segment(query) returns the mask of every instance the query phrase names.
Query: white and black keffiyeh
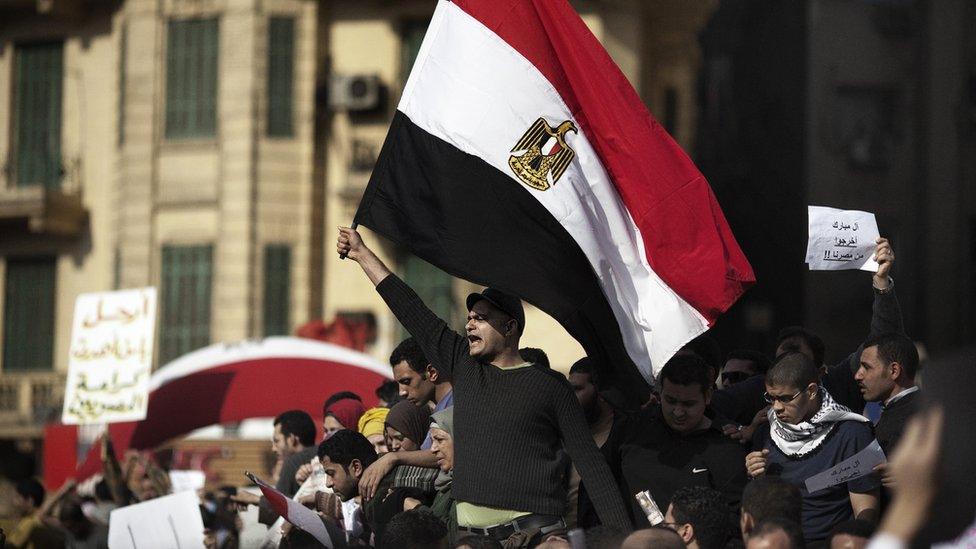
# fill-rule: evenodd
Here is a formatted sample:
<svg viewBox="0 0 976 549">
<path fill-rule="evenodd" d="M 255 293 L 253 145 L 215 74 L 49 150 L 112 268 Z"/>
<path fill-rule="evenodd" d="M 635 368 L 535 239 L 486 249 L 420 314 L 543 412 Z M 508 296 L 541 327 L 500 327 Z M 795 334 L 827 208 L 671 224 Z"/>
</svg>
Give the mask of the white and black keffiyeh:
<svg viewBox="0 0 976 549">
<path fill-rule="evenodd" d="M 796 458 L 801 457 L 815 450 L 821 445 L 839 421 L 856 421 L 864 423 L 870 422 L 867 418 L 853 412 L 848 408 L 836 402 L 823 386 L 819 386 L 819 392 L 821 396 L 821 407 L 809 421 L 793 425 L 778 420 L 771 406 L 768 412 L 771 438 L 778 448 L 789 457 Z"/>
</svg>

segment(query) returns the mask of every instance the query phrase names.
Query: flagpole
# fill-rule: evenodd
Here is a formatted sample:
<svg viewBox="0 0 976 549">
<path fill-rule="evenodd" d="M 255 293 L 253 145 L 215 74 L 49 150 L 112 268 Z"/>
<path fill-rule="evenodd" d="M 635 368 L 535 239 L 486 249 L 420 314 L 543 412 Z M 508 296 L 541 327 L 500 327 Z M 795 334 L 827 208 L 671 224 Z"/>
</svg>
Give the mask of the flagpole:
<svg viewBox="0 0 976 549">
<path fill-rule="evenodd" d="M 358 223 L 359 222 L 353 221 L 350 227 L 352 231 L 356 231 L 358 227 Z M 342 252 L 339 257 L 342 260 L 346 259 L 347 253 L 348 252 Z"/>
</svg>

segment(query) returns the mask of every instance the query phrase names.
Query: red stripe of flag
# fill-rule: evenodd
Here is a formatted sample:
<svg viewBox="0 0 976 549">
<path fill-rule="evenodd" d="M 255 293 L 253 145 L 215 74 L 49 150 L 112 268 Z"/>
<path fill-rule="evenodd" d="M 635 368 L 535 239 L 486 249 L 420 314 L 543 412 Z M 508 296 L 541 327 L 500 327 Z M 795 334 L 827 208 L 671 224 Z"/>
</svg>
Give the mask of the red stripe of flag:
<svg viewBox="0 0 976 549">
<path fill-rule="evenodd" d="M 649 113 L 632 86 L 566 0 L 455 0 L 455 4 L 487 27 L 534 65 L 559 93 L 601 159 L 617 191 L 642 235 L 649 265 L 666 284 L 712 323 L 756 280 L 751 267 L 739 247 L 708 184 L 691 160 Z"/>
</svg>

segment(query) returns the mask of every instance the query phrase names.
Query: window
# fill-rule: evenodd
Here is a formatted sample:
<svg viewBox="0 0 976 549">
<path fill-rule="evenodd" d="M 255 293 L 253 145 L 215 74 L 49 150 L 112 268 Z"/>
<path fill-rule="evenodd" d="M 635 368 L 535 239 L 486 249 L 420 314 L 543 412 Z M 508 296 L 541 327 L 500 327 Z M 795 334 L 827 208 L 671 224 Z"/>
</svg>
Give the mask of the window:
<svg viewBox="0 0 976 549">
<path fill-rule="evenodd" d="M 290 275 L 291 249 L 286 245 L 267 245 L 265 249 L 264 268 L 264 336 L 288 335 L 290 331 L 289 315 L 290 311 Z"/>
<path fill-rule="evenodd" d="M 400 78 L 401 86 L 405 86 L 407 80 L 420 49 L 424 37 L 430 21 L 411 21 L 404 23 L 401 40 L 401 71 Z"/>
<path fill-rule="evenodd" d="M 404 281 L 412 287 L 432 311 L 450 324 L 456 312 L 451 277 L 436 267 L 410 254 L 406 254 L 402 263 Z M 405 23 L 402 33 L 401 58 L 401 83 L 405 85 L 421 46 L 429 21 L 413 21 Z"/>
<path fill-rule="evenodd" d="M 268 97 L 267 114 L 267 132 L 269 136 L 285 137 L 293 135 L 293 95 L 295 19 L 288 17 L 271 17 L 269 26 L 267 90 Z"/>
<path fill-rule="evenodd" d="M 55 315 L 55 296 L 56 260 L 52 257 L 36 258 L 15 258 L 7 260 L 4 299 L 4 326 L 3 369 L 8 372 L 21 371 L 52 370 Z"/>
<path fill-rule="evenodd" d="M 56 187 L 60 185 L 62 168 L 61 160 L 62 91 L 63 77 L 63 43 L 51 43 L 15 46 L 15 145 L 16 185 L 21 186 L 35 186 Z"/>
<path fill-rule="evenodd" d="M 166 138 L 210 137 L 215 135 L 218 57 L 218 21 L 214 19 L 170 20 L 168 27 L 166 93 Z"/>
<path fill-rule="evenodd" d="M 189 352 L 210 344 L 212 268 L 212 245 L 199 246 L 164 246 L 162 250 L 162 305 L 159 362 L 162 365 Z"/>
<path fill-rule="evenodd" d="M 414 289 L 428 307 L 439 317 L 452 326 L 455 313 L 455 307 L 452 282 L 452 277 L 436 267 L 411 254 L 406 256 L 403 265 L 403 280 Z"/>
</svg>

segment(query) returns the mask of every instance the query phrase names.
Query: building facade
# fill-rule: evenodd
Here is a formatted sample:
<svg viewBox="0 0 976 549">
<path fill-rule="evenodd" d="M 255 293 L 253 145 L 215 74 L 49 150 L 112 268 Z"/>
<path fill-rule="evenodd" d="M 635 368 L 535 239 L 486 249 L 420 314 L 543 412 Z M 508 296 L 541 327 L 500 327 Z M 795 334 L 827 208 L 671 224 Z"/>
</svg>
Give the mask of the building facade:
<svg viewBox="0 0 976 549">
<path fill-rule="evenodd" d="M 308 321 L 342 318 L 371 327 L 365 350 L 383 360 L 404 333 L 358 268 L 334 255 L 335 227 L 351 222 L 434 6 L 434 1 L 254 0 L 0 0 L 0 325 L 0 456 L 34 454 L 43 422 L 59 419 L 74 303 L 80 293 L 152 286 L 160 289 L 156 366 L 212 343 L 292 333 Z M 651 107 L 686 148 L 692 146 L 697 128 L 696 82 L 701 56 L 696 37 L 718 2 L 594 0 L 573 3 Z M 452 278 L 373 235 L 366 234 L 384 258 L 442 315 L 461 327 L 464 295 L 476 287 Z M 563 370 L 583 354 L 581 347 L 545 314 L 528 306 L 524 345 L 546 349 L 555 368 Z"/>
</svg>

